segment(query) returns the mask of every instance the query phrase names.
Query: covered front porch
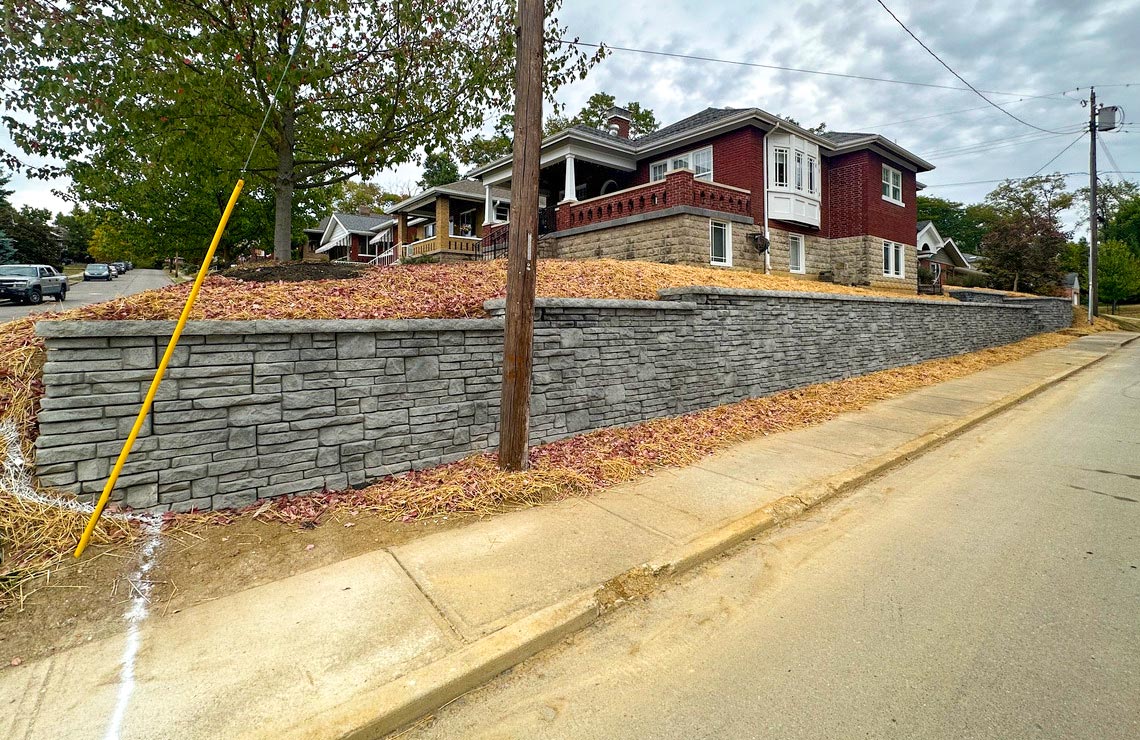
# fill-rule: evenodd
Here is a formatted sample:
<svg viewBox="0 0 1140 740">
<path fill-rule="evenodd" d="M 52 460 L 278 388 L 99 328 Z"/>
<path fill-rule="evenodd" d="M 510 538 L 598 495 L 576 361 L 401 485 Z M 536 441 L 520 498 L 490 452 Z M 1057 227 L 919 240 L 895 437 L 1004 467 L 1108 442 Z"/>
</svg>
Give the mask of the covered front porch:
<svg viewBox="0 0 1140 740">
<path fill-rule="evenodd" d="M 396 246 L 401 259 L 435 258 L 444 259 L 475 259 L 479 256 L 481 239 L 487 219 L 482 184 L 474 182 L 461 182 L 433 188 L 396 206 Z"/>
</svg>

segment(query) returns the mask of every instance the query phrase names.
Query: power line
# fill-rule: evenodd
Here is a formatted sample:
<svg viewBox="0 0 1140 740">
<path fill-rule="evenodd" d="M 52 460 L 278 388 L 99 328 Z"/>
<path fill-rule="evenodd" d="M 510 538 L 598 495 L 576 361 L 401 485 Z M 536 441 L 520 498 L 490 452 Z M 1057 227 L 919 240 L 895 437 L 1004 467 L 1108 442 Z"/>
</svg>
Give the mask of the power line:
<svg viewBox="0 0 1140 740">
<path fill-rule="evenodd" d="M 1025 143 L 1049 139 L 1058 136 L 1075 133 L 1081 129 L 1076 128 L 1063 134 L 1044 134 L 1033 132 L 967 144 L 933 149 L 924 153 L 928 156 L 941 156 L 968 152 L 970 150 L 986 150 L 990 148 L 999 148 L 992 145 L 999 145 L 1006 142 Z"/>
<path fill-rule="evenodd" d="M 881 6 L 898 24 L 909 35 L 925 50 L 953 75 L 987 103 L 1007 116 L 1024 125 L 1042 132 L 1053 133 L 1063 133 L 1042 128 L 1020 118 L 1006 110 L 992 101 L 981 91 L 977 89 L 944 61 L 906 26 L 882 0 L 876 0 Z"/>
<path fill-rule="evenodd" d="M 1115 160 L 1108 146 L 1107 141 L 1102 138 L 1099 142 L 1110 162 L 1117 172 L 1121 169 Z"/>
<path fill-rule="evenodd" d="M 937 118 L 969 112 L 973 112 L 983 110 L 989 110 L 990 106 L 987 105 L 933 114 L 912 118 L 895 121 L 864 125 L 853 127 L 857 130 L 865 128 L 874 129 Z M 1035 96 L 1032 98 L 1025 98 L 1001 104 L 1007 106 L 1039 99 L 1046 99 L 1069 102 L 1068 98 L 1059 98 L 1047 96 Z M 1060 91 L 1057 93 L 1051 95 L 1060 95 L 1066 91 Z"/>
<path fill-rule="evenodd" d="M 951 183 L 933 184 L 926 184 L 926 189 L 937 188 L 999 183 L 1009 181 L 1020 181 L 1031 179 L 1035 176 L 1027 176 L 1029 177 L 1009 178 L 968 181 Z M 1136 171 L 1124 171 L 1114 170 L 1112 171 L 1101 171 L 1101 174 L 1140 174 L 1140 170 Z M 1087 170 L 1080 172 L 1057 173 L 1063 177 L 1088 176 Z"/>
<path fill-rule="evenodd" d="M 715 63 L 815 75 L 940 89 L 978 92 L 975 88 L 893 79 L 792 67 L 754 62 L 750 62 L 665 51 L 616 46 L 607 44 L 589 43 L 575 40 L 559 39 L 563 45 L 602 48 L 608 50 Z M 986 90 L 985 93 L 1023 98 L 1054 99 L 1059 93 L 1043 95 Z"/>
<path fill-rule="evenodd" d="M 1035 171 L 1031 177 L 1037 176 L 1041 171 L 1045 169 L 1071 148 L 1084 137 L 1085 133 L 1082 131 L 1078 136 L 1056 155 Z"/>
</svg>

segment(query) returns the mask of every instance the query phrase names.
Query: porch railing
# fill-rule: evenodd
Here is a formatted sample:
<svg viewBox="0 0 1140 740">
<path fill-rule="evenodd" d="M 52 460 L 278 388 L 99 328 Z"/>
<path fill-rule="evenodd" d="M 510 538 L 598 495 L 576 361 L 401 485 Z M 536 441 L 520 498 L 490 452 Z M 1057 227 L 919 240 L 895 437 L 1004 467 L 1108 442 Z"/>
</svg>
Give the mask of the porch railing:
<svg viewBox="0 0 1140 740">
<path fill-rule="evenodd" d="M 689 206 L 742 216 L 751 216 L 751 192 L 723 184 L 696 179 L 691 170 L 677 170 L 668 174 L 665 179 L 645 184 L 586 200 L 559 204 L 556 217 L 558 230 L 580 227 L 679 206 Z"/>
<path fill-rule="evenodd" d="M 451 235 L 437 235 L 406 244 L 405 246 L 405 255 L 409 258 L 413 258 L 443 253 L 449 253 L 477 257 L 480 252 L 481 239 L 477 237 L 471 237 Z"/>
</svg>

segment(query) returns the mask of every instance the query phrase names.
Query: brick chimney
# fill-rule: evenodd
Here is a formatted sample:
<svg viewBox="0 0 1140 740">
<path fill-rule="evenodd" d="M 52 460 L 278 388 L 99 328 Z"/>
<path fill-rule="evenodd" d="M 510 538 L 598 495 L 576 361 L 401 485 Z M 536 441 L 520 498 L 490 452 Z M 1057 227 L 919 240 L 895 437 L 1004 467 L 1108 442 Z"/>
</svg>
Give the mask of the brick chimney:
<svg viewBox="0 0 1140 740">
<path fill-rule="evenodd" d="M 611 107 L 607 113 L 606 128 L 608 132 L 617 136 L 628 139 L 630 136 L 630 127 L 632 119 L 632 114 L 629 110 L 618 107 Z"/>
</svg>

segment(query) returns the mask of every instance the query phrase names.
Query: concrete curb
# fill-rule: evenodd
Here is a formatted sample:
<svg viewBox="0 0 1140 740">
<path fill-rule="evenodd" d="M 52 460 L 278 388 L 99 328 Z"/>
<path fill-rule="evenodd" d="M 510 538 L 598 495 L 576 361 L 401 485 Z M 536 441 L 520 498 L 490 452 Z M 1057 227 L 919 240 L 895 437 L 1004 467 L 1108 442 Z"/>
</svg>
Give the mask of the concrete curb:
<svg viewBox="0 0 1140 740">
<path fill-rule="evenodd" d="M 420 719 L 593 622 L 602 614 L 630 600 L 623 587 L 628 581 L 641 583 L 636 594 L 646 594 L 658 585 L 717 557 L 744 541 L 797 517 L 834 497 L 847 492 L 932 449 L 1107 358 L 1117 350 L 1139 339 L 1140 335 L 1127 340 L 1105 354 L 1051 376 L 879 456 L 837 474 L 805 486 L 767 506 L 700 535 L 663 558 L 629 570 L 596 587 L 541 610 L 439 660 L 418 669 L 401 678 L 362 694 L 355 700 L 306 720 L 298 730 L 301 737 L 336 737 L 354 740 L 381 738 Z"/>
</svg>

